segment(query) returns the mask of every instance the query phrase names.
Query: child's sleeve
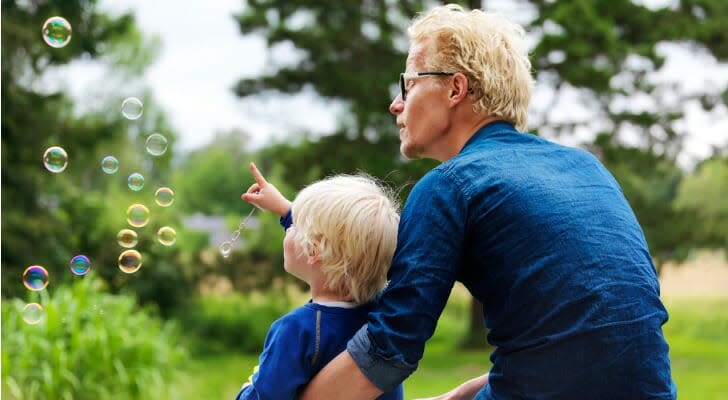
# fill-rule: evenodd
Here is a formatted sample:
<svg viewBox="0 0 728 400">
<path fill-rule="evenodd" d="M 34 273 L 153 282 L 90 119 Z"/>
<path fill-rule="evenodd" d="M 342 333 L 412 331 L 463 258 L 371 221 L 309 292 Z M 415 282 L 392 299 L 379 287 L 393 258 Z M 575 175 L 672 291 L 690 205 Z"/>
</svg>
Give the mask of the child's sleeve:
<svg viewBox="0 0 728 400">
<path fill-rule="evenodd" d="M 282 216 L 279 221 L 280 225 L 286 230 L 292 225 L 292 209 L 289 209 L 286 215 Z"/>
<path fill-rule="evenodd" d="M 299 391 L 307 384 L 312 377 L 310 362 L 310 333 L 303 323 L 289 314 L 276 321 L 271 327 L 265 342 L 264 349 L 259 358 L 259 366 L 250 379 L 252 383 L 243 387 L 235 400 L 275 400 L 296 399 Z"/>
</svg>

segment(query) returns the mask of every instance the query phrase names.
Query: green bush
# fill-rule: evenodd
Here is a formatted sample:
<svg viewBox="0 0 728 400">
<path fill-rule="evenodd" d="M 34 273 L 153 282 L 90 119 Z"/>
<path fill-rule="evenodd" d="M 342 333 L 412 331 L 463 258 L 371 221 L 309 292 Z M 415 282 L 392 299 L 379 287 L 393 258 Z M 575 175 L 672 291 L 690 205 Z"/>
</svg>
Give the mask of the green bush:
<svg viewBox="0 0 728 400">
<path fill-rule="evenodd" d="M 40 303 L 44 306 L 43 320 L 38 324 L 32 325 L 23 321 L 21 313 L 25 304 L 20 298 L 2 302 L 2 361 L 3 399 L 120 399 L 165 398 L 165 386 L 172 380 L 175 369 L 186 357 L 186 353 L 175 344 L 179 342 L 179 329 L 174 324 L 160 320 L 150 309 L 140 309 L 132 296 L 113 295 L 99 291 L 92 275 L 88 275 L 71 286 L 57 287 L 49 296 L 47 291 L 40 292 Z"/>
<path fill-rule="evenodd" d="M 203 352 L 224 352 L 229 351 L 251 353 L 260 352 L 270 325 L 282 315 L 290 310 L 291 303 L 287 296 L 274 291 L 263 294 L 244 295 L 236 293 L 220 297 L 206 296 L 195 299 L 177 318 L 182 322 L 186 336 L 191 337 L 197 350 Z"/>
</svg>

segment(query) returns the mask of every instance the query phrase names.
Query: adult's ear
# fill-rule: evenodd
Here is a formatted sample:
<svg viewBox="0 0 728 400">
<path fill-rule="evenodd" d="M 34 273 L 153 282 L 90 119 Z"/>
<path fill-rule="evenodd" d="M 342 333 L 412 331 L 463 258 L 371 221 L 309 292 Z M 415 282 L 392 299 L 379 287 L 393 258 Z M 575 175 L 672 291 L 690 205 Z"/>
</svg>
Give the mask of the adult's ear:
<svg viewBox="0 0 728 400">
<path fill-rule="evenodd" d="M 462 72 L 458 72 L 453 75 L 451 81 L 449 97 L 452 106 L 456 105 L 465 100 L 469 93 L 470 93 L 469 82 L 466 76 Z"/>
</svg>

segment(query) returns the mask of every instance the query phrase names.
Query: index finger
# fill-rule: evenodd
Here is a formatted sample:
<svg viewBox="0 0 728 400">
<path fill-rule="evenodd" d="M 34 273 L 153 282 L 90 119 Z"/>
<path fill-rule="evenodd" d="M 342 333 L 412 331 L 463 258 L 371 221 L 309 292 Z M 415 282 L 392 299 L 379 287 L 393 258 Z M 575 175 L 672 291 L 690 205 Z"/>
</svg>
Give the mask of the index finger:
<svg viewBox="0 0 728 400">
<path fill-rule="evenodd" d="M 264 186 L 267 182 L 256 166 L 253 162 L 250 162 L 249 167 L 250 165 L 251 172 L 256 182 L 259 186 Z"/>
</svg>

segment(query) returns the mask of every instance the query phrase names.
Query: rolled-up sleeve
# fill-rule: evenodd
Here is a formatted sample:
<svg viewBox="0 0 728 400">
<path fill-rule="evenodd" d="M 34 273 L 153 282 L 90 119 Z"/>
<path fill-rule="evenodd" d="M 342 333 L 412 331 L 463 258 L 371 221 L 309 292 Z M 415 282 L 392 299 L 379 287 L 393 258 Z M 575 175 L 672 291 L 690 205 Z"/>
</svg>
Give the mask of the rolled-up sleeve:
<svg viewBox="0 0 728 400">
<path fill-rule="evenodd" d="M 401 216 L 397 247 L 389 274 L 389 283 L 377 301 L 377 307 L 369 315 L 368 322 L 348 343 L 347 350 L 366 377 L 381 390 L 389 392 L 415 371 L 423 354 L 425 342 L 431 337 L 460 270 L 462 261 L 468 214 L 467 197 L 459 184 L 446 174 L 442 166 L 429 173 L 417 183 L 410 194 Z"/>
</svg>

